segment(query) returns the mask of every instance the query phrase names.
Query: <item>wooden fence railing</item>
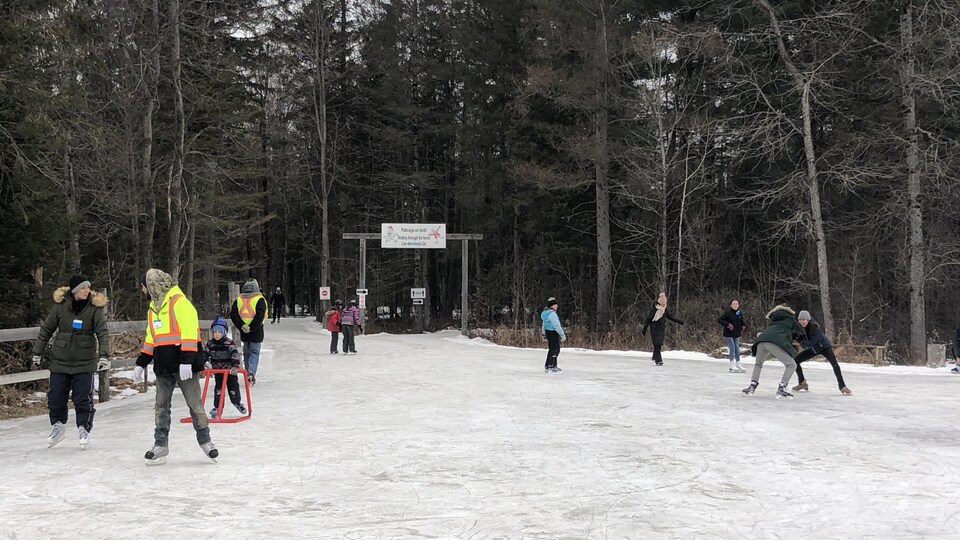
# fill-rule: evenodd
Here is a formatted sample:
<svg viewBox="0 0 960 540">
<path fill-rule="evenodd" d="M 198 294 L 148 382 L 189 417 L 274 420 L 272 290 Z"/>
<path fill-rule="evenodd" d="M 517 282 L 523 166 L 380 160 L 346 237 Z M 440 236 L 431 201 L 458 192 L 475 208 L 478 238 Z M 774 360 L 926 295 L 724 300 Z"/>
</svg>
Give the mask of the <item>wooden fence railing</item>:
<svg viewBox="0 0 960 540">
<path fill-rule="evenodd" d="M 49 370 L 35 370 L 4 375 L 0 375 L 0 386 L 46 379 L 50 376 Z M 27 341 L 35 340 L 40 331 L 40 327 L 22 328 L 0 330 L 0 342 Z M 116 334 L 128 332 L 145 332 L 147 321 L 108 322 L 108 328 L 111 334 Z M 102 403 L 110 400 L 109 382 L 110 370 L 98 371 L 99 384 L 98 399 Z M 119 368 L 130 367 L 134 365 L 135 359 L 111 358 L 111 368 Z M 208 327 L 212 324 L 212 320 L 204 320 L 199 322 L 201 328 Z"/>
</svg>

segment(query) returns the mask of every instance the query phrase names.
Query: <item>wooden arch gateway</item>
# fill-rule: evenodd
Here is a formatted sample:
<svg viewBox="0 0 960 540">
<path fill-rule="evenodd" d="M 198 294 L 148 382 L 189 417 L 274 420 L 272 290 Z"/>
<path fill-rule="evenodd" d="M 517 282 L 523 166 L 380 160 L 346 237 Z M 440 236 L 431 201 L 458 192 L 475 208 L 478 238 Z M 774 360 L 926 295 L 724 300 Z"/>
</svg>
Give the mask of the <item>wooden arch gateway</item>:
<svg viewBox="0 0 960 540">
<path fill-rule="evenodd" d="M 445 224 L 393 224 L 383 223 L 380 233 L 357 232 L 353 233 L 343 233 L 342 238 L 346 240 L 359 240 L 360 244 L 359 279 L 359 289 L 366 290 L 366 245 L 368 240 L 381 240 L 381 248 L 408 249 L 446 249 L 446 240 L 458 241 L 462 242 L 461 301 L 461 334 L 467 336 L 469 315 L 468 304 L 469 278 L 469 240 L 483 240 L 483 234 L 446 234 L 445 229 Z M 402 237 L 404 228 L 428 231 L 427 235 L 434 239 L 429 243 L 437 243 L 442 245 L 424 245 L 428 242 L 416 240 L 405 242 Z"/>
</svg>

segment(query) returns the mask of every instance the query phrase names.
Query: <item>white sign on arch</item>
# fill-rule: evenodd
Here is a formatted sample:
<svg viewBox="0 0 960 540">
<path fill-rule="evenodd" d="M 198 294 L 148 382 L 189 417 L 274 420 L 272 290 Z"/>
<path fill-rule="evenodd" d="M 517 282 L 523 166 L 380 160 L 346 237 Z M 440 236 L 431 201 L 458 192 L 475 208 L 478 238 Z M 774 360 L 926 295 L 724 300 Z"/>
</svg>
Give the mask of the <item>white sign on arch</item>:
<svg viewBox="0 0 960 540">
<path fill-rule="evenodd" d="M 446 224 L 414 224 L 392 223 L 381 223 L 381 244 L 382 248 L 431 249 L 446 249 Z"/>
</svg>

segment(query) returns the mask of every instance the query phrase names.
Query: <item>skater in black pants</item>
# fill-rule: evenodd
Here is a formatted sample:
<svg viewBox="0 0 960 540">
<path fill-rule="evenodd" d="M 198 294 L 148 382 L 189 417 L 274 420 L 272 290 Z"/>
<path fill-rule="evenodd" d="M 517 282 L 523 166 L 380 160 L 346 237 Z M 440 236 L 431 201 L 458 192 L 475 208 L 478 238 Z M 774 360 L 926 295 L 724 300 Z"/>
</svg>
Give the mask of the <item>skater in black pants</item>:
<svg viewBox="0 0 960 540">
<path fill-rule="evenodd" d="M 341 327 L 341 315 L 343 308 L 343 302 L 338 299 L 335 303 L 334 307 L 329 310 L 325 313 L 326 319 L 326 327 L 331 334 L 330 354 L 338 354 L 339 339 L 339 335 Z"/>
<path fill-rule="evenodd" d="M 796 372 L 799 380 L 798 385 L 793 387 L 793 391 L 810 391 L 800 364 L 819 355 L 823 356 L 831 363 L 840 391 L 844 395 L 852 395 L 852 391 L 846 386 L 836 357 L 832 348 L 832 344 L 817 322 L 812 319 L 809 311 L 801 310 L 798 316 L 798 321 L 805 331 L 805 337 L 800 344 L 805 349 L 795 357 L 797 365 Z"/>
<path fill-rule="evenodd" d="M 545 365 L 545 372 L 550 373 L 558 373 L 562 371 L 557 365 L 558 356 L 560 352 L 560 342 L 567 340 L 557 314 L 558 304 L 556 299 L 552 297 L 547 300 L 547 306 L 541 314 L 542 324 L 541 335 L 547 339 L 548 343 L 548 352 Z"/>
<path fill-rule="evenodd" d="M 665 336 L 665 321 L 669 320 L 681 325 L 685 324 L 680 320 L 675 318 L 667 308 L 667 295 L 661 292 L 655 305 L 649 312 L 646 319 L 641 333 L 645 336 L 648 326 L 651 330 L 651 336 L 653 347 L 653 360 L 658 367 L 663 365 L 661 350 Z"/>
<path fill-rule="evenodd" d="M 271 298 L 270 302 L 273 313 L 273 318 L 271 323 L 280 323 L 281 316 L 285 307 L 285 300 L 282 292 L 281 287 L 277 287 Z"/>
</svg>

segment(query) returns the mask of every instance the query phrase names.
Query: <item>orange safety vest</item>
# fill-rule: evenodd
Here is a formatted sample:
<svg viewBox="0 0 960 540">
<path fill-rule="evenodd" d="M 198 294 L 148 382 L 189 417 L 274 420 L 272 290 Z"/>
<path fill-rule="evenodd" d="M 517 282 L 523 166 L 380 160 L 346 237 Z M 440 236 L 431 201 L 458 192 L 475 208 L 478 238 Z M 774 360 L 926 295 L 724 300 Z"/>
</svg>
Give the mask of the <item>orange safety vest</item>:
<svg viewBox="0 0 960 540">
<path fill-rule="evenodd" d="M 175 286 L 175 290 L 171 290 L 160 309 L 155 311 L 151 301 L 151 307 L 148 311 L 147 332 L 144 341 L 142 352 L 152 355 L 155 347 L 164 346 L 180 346 L 182 351 L 196 352 L 198 348 L 199 327 L 196 318 L 196 312 L 179 289 Z M 177 305 L 182 300 L 186 301 L 186 305 L 180 306 L 181 315 L 187 320 L 183 323 L 190 325 L 190 319 L 197 328 L 181 329 Z"/>
<path fill-rule="evenodd" d="M 241 319 L 246 325 L 250 325 L 256 317 L 256 307 L 257 301 L 263 299 L 265 303 L 265 307 L 264 320 L 269 317 L 268 310 L 264 296 L 261 294 L 257 294 L 253 296 L 238 296 L 237 301 L 238 314 Z"/>
</svg>

